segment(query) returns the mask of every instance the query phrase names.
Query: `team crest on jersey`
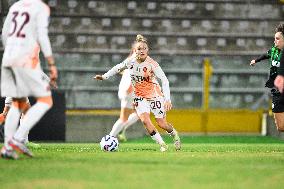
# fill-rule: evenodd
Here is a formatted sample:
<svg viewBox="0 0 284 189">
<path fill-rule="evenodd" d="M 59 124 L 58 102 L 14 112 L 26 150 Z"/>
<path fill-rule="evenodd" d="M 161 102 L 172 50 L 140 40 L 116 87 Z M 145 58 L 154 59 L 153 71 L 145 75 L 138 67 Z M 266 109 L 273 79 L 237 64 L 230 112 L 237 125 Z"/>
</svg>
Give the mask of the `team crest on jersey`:
<svg viewBox="0 0 284 189">
<path fill-rule="evenodd" d="M 143 70 L 145 72 L 147 72 L 147 67 L 144 67 Z"/>
<path fill-rule="evenodd" d="M 273 60 L 272 61 L 272 66 L 280 67 L 280 62 Z"/>
</svg>

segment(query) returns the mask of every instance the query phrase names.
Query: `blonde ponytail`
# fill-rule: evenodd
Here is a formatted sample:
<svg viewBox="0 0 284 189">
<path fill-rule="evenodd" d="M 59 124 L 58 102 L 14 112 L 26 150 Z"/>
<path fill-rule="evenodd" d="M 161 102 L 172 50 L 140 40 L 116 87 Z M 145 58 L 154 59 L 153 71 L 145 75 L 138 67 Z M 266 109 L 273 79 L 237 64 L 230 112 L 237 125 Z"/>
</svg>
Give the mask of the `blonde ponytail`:
<svg viewBox="0 0 284 189">
<path fill-rule="evenodd" d="M 140 34 L 139 33 L 136 37 L 136 42 L 142 42 L 147 43 L 147 39 Z"/>
</svg>

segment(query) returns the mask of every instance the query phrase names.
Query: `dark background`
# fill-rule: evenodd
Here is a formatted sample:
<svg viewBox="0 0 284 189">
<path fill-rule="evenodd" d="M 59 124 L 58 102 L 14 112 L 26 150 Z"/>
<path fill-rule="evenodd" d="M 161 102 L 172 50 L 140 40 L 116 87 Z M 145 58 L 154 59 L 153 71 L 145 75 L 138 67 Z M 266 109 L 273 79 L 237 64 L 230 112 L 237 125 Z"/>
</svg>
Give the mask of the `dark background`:
<svg viewBox="0 0 284 189">
<path fill-rule="evenodd" d="M 66 105 L 65 100 L 64 93 L 60 91 L 52 91 L 53 103 L 54 101 L 53 106 L 42 118 L 32 129 L 29 134 L 29 140 L 32 141 L 65 141 L 65 136 L 66 118 L 65 113 Z M 0 111 L 2 112 L 4 105 L 5 98 L 1 98 L 0 101 Z M 2 141 L 3 139 L 3 125 L 1 125 L 1 135 L 0 137 Z M 30 102 L 32 105 L 35 103 L 35 99 L 31 97 L 30 99 L 29 97 Z"/>
</svg>

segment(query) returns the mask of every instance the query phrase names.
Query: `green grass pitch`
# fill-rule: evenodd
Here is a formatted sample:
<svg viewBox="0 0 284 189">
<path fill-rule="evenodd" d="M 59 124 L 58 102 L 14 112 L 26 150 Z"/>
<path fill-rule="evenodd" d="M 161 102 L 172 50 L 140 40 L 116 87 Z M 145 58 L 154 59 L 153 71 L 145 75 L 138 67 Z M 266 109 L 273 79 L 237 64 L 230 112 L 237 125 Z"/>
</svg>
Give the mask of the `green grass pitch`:
<svg viewBox="0 0 284 189">
<path fill-rule="evenodd" d="M 146 189 L 150 188 L 189 189 L 221 189 L 225 188 L 254 189 L 259 189 L 266 188 L 273 189 L 284 188 L 284 142 L 278 139 L 269 137 L 245 136 L 187 136 L 181 137 L 182 141 L 182 150 L 178 152 L 175 151 L 170 137 L 165 136 L 165 139 L 169 146 L 169 150 L 165 153 L 161 153 L 157 144 L 152 141 L 150 137 L 132 140 L 125 143 L 120 143 L 119 151 L 111 153 L 100 151 L 99 144 L 83 143 L 42 143 L 42 149 L 33 149 L 35 157 L 31 159 L 23 156 L 18 161 L 0 159 L 0 188 L 16 189 L 32 188 L 45 189 L 56 188 L 60 189 L 65 188 L 93 188 L 97 189 L 102 188 L 117 189 L 124 188 L 141 188 Z"/>
</svg>

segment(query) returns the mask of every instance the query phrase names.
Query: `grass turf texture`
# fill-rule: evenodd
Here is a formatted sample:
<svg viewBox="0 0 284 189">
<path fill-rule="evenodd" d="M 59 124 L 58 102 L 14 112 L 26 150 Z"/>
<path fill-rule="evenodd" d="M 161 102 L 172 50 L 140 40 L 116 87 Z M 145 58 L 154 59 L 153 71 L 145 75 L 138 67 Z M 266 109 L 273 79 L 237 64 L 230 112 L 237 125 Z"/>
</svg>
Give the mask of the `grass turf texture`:
<svg viewBox="0 0 284 189">
<path fill-rule="evenodd" d="M 120 143 L 119 152 L 110 153 L 101 151 L 98 144 L 57 143 L 42 143 L 42 148 L 33 150 L 35 158 L 30 159 L 22 156 L 20 160 L 15 161 L 0 159 L 0 178 L 1 188 L 80 188 L 169 188 L 173 189 L 188 188 L 214 188 L 218 189 L 223 188 L 267 188 L 271 189 L 284 187 L 284 142 L 275 138 L 267 137 L 250 137 L 228 136 L 224 137 L 216 136 L 192 136 L 182 137 L 182 150 L 178 152 L 175 151 L 170 137 L 164 137 L 169 146 L 169 151 L 161 153 L 157 144 L 152 141 L 150 137 L 133 140 L 126 143 Z"/>
</svg>

